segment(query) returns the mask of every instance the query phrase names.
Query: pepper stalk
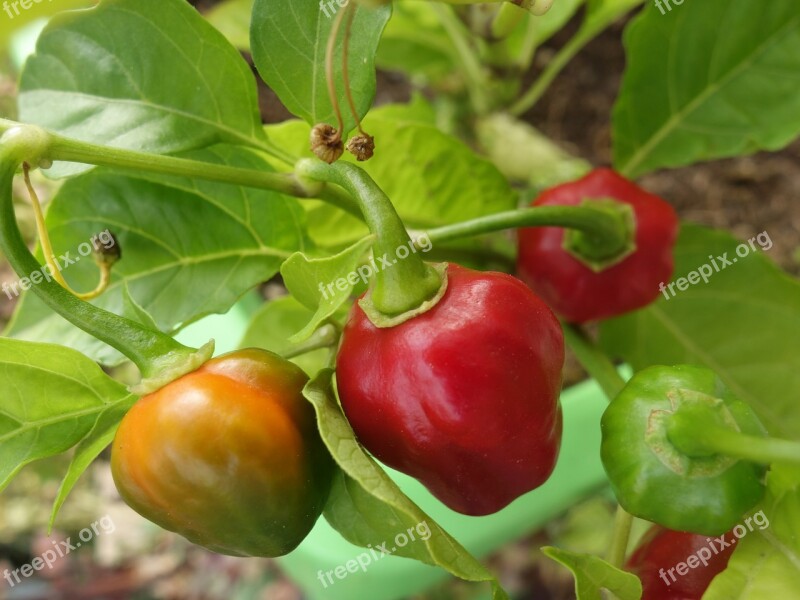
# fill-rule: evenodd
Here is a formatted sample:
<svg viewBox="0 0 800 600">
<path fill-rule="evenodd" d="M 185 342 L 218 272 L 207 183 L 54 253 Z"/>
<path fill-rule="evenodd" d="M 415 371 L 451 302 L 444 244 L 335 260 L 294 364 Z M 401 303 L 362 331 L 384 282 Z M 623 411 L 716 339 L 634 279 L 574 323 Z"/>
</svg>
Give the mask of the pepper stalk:
<svg viewBox="0 0 800 600">
<path fill-rule="evenodd" d="M 767 465 L 773 463 L 800 464 L 800 443 L 792 441 L 749 434 L 731 426 L 716 409 L 699 403 L 684 402 L 672 414 L 667 425 L 668 437 L 672 445 L 687 456 L 694 457 L 703 457 L 722 455 Z"/>
<path fill-rule="evenodd" d="M 371 290 L 359 303 L 376 327 L 389 327 L 397 325 L 433 307 L 443 295 L 446 289 L 446 275 L 442 265 L 435 266 L 427 263 L 417 254 L 411 253 L 404 260 L 395 259 L 390 267 L 377 271 Z M 395 256 L 398 248 L 411 245 L 411 239 L 401 219 L 387 196 L 365 171 L 351 163 L 339 162 L 331 165 L 311 159 L 303 159 L 296 164 L 297 176 L 317 181 L 337 184 L 346 190 L 358 202 L 370 231 L 377 237 L 372 252 L 377 256 Z"/>
<path fill-rule="evenodd" d="M 214 345 L 213 340 L 199 349 L 186 347 L 167 335 L 147 328 L 136 322 L 106 311 L 76 297 L 54 280 L 47 278 L 32 288 L 33 292 L 53 310 L 77 327 L 119 351 L 136 364 L 142 375 L 142 381 L 131 389 L 134 393 L 145 394 L 160 388 L 183 375 L 196 369 L 212 356 Z M 43 268 L 27 247 L 19 230 L 13 205 L 12 186 L 14 177 L 21 163 L 38 164 L 47 151 L 50 139 L 48 133 L 37 127 L 26 126 L 9 129 L 0 139 L 0 247 L 17 275 L 23 277 Z"/>
</svg>

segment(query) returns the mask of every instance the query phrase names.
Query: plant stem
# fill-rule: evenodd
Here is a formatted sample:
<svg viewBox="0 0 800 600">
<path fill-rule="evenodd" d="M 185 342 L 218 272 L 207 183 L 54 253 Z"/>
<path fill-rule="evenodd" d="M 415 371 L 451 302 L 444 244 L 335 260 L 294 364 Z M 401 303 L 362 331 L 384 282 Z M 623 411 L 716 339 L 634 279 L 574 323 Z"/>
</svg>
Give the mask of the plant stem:
<svg viewBox="0 0 800 600">
<path fill-rule="evenodd" d="M 51 132 L 46 132 L 48 143 L 40 158 L 49 161 L 66 161 L 108 167 L 128 171 L 143 171 L 167 175 L 188 177 L 274 191 L 294 197 L 322 200 L 362 219 L 358 204 L 346 193 L 338 187 L 321 184 L 310 187 L 291 173 L 279 173 L 242 168 L 157 154 L 104 146 L 67 138 Z M 0 133 L 16 127 L 34 128 L 28 125 L 0 119 Z M 44 132 L 39 127 L 34 129 Z"/>
<path fill-rule="evenodd" d="M 625 382 L 608 356 L 577 327 L 573 325 L 562 323 L 565 338 L 569 346 L 573 351 L 582 365 L 600 386 L 609 401 L 613 400 L 625 386 Z M 616 567 L 621 568 L 625 561 L 633 519 L 633 516 L 618 505 L 615 517 L 614 532 L 607 556 L 607 562 Z"/>
<path fill-rule="evenodd" d="M 77 298 L 57 283 L 34 257 L 26 245 L 18 228 L 12 200 L 12 188 L 13 178 L 24 154 L 40 155 L 46 140 L 37 133 L 21 128 L 7 132 L 0 140 L 0 246 L 12 267 L 20 278 L 25 278 L 37 272 L 43 275 L 41 282 L 30 286 L 34 293 L 49 307 L 79 328 L 121 352 L 137 365 L 144 379 L 160 386 L 176 377 L 195 369 L 213 353 L 213 343 L 199 351 L 187 347 L 161 332 L 153 331 L 134 321 L 120 317 Z M 150 391 L 147 381 L 142 391 Z"/>
<path fill-rule="evenodd" d="M 489 111 L 490 105 L 486 92 L 488 81 L 482 65 L 472 48 L 463 28 L 450 7 L 441 5 L 437 2 L 431 2 L 430 7 L 437 15 L 445 31 L 451 40 L 455 49 L 457 58 L 460 60 L 475 111 L 480 115 Z"/>
<path fill-rule="evenodd" d="M 589 12 L 580 29 L 560 50 L 528 90 L 508 109 L 512 115 L 519 116 L 531 109 L 544 94 L 553 81 L 570 61 L 591 41 L 608 26 L 637 4 L 644 0 L 629 0 L 612 9 L 599 9 L 594 13 Z"/>
<path fill-rule="evenodd" d="M 360 218 L 361 213 L 356 202 L 340 189 L 324 185 L 311 188 L 305 185 L 291 173 L 279 173 L 235 167 L 169 156 L 147 153 L 92 144 L 62 137 L 51 133 L 52 143 L 45 155 L 46 159 L 89 164 L 125 170 L 140 171 L 176 176 L 181 176 L 269 190 L 300 198 L 318 198 L 342 209 L 351 214 Z"/>
<path fill-rule="evenodd" d="M 520 116 L 535 106 L 556 78 L 582 48 L 592 40 L 598 32 L 588 35 L 581 29 L 554 57 L 532 85 L 508 110 L 513 116 Z"/>
<path fill-rule="evenodd" d="M 442 276 L 433 266 L 429 265 L 416 253 L 411 253 L 402 259 L 396 251 L 402 247 L 410 248 L 412 243 L 403 223 L 389 199 L 365 171 L 353 164 L 341 161 L 331 165 L 315 160 L 303 159 L 296 166 L 296 172 L 313 180 L 334 183 L 342 187 L 358 200 L 366 222 L 376 239 L 373 249 L 374 257 L 385 257 L 392 264 L 378 269 L 369 295 L 370 301 L 379 314 L 390 319 L 401 316 L 419 309 L 443 292 L 444 284 Z M 390 326 L 386 323 L 375 324 L 379 326 Z M 375 323 L 374 315 L 367 314 Z"/>
<path fill-rule="evenodd" d="M 624 565 L 633 521 L 633 516 L 618 505 L 616 513 L 612 541 L 608 551 L 607 560 L 611 565 L 620 568 Z"/>
<path fill-rule="evenodd" d="M 337 121 L 337 141 L 341 140 L 344 133 L 344 124 L 337 92 L 334 65 L 334 58 L 336 42 L 341 25 L 345 16 L 353 10 L 352 3 L 348 3 L 345 8 L 336 15 L 333 22 L 327 43 L 325 59 L 325 67 L 326 79 L 330 101 Z M 347 46 L 347 40 L 346 38 L 343 45 Z"/>
<path fill-rule="evenodd" d="M 800 464 L 800 443 L 776 438 L 749 435 L 711 423 L 693 411 L 690 418 L 676 418 L 681 413 L 679 408 L 670 421 L 668 433 L 671 443 L 680 451 L 685 451 L 679 439 L 692 439 L 691 447 L 686 454 L 691 455 L 699 451 L 703 454 L 721 454 L 761 464 L 783 463 Z"/>
<path fill-rule="evenodd" d="M 45 221 L 45 217 L 37 194 L 30 180 L 29 173 L 30 168 L 27 163 L 23 163 L 24 182 L 27 188 L 34 213 L 38 236 L 46 264 L 49 268 L 53 278 L 65 289 L 81 300 L 91 300 L 101 295 L 108 287 L 110 283 L 112 263 L 104 261 L 97 262 L 100 270 L 100 281 L 93 291 L 83 293 L 75 292 L 61 274 L 60 268 L 56 260 Z"/>
<path fill-rule="evenodd" d="M 573 325 L 562 323 L 566 341 L 577 357 L 582 366 L 587 370 L 591 377 L 595 379 L 602 389 L 609 401 L 613 400 L 625 386 L 625 381 L 619 374 L 615 366 L 606 354 L 583 333 L 580 329 Z"/>
<path fill-rule="evenodd" d="M 550 206 L 532 207 L 498 213 L 432 229 L 426 232 L 432 243 L 439 243 L 465 237 L 474 236 L 511 228 L 538 226 L 563 227 L 578 230 L 590 235 L 601 245 L 625 247 L 627 241 L 625 237 L 625 224 L 620 216 L 590 205 L 584 206 Z"/>
<path fill-rule="evenodd" d="M 282 358 L 290 359 L 319 349 L 330 348 L 337 344 L 339 337 L 339 333 L 334 325 L 328 324 L 315 331 L 312 337 L 285 350 L 281 354 Z"/>
<path fill-rule="evenodd" d="M 345 96 L 348 103 L 349 108 L 360 134 L 367 135 L 362 126 L 361 120 L 353 98 L 349 74 L 349 49 L 352 32 L 352 27 L 355 15 L 356 8 L 349 5 L 344 9 L 348 12 L 345 24 L 345 29 L 342 54 L 342 72 Z"/>
</svg>

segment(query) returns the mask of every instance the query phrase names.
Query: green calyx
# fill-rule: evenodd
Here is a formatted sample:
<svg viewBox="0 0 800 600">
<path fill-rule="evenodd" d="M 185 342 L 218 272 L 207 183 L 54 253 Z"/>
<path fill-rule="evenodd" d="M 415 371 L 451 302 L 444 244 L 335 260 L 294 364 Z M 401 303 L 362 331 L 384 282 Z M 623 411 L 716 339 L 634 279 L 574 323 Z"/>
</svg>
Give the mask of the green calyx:
<svg viewBox="0 0 800 600">
<path fill-rule="evenodd" d="M 735 458 L 720 454 L 704 446 L 700 439 L 691 436 L 670 434 L 671 427 L 676 421 L 693 415 L 705 421 L 712 421 L 716 426 L 739 430 L 736 420 L 721 399 L 692 390 L 678 389 L 668 392 L 669 399 L 675 411 L 653 410 L 650 415 L 645 440 L 664 465 L 679 475 L 690 478 L 695 477 L 708 477 L 722 474 L 736 462 Z"/>
<path fill-rule="evenodd" d="M 618 201 L 612 198 L 587 199 L 578 206 L 590 207 L 603 212 L 614 218 L 614 231 L 609 234 L 603 235 L 576 229 L 569 229 L 564 233 L 563 248 L 570 254 L 595 272 L 601 272 L 621 262 L 636 251 L 636 223 L 634 211 L 632 206 Z"/>
<path fill-rule="evenodd" d="M 330 165 L 318 160 L 304 159 L 296 164 L 296 176 L 302 179 L 335 184 L 345 189 L 357 202 L 371 231 L 376 237 L 373 254 L 382 266 L 377 270 L 366 298 L 362 305 L 371 321 L 378 327 L 388 327 L 397 325 L 432 308 L 444 294 L 446 287 L 446 269 L 425 262 L 420 255 L 411 250 L 412 242 L 404 225 L 388 197 L 363 169 L 353 164 L 342 161 Z M 401 256 L 400 249 L 405 249 Z"/>
<path fill-rule="evenodd" d="M 431 266 L 439 282 L 438 290 L 435 295 L 418 306 L 393 316 L 388 315 L 377 308 L 373 299 L 375 288 L 369 290 L 367 294 L 359 301 L 359 305 L 370 320 L 377 328 L 388 328 L 396 326 L 426 312 L 435 306 L 439 302 L 446 292 L 447 288 L 447 263 L 438 263 Z"/>
<path fill-rule="evenodd" d="M 663 425 L 665 433 L 672 447 L 688 459 L 701 459 L 718 458 L 734 462 L 736 459 L 719 453 L 709 439 L 717 432 L 722 430 L 740 433 L 741 431 L 736 418 L 723 400 L 691 390 L 675 390 L 672 399 L 677 409 L 666 416 Z M 704 435 L 696 435 L 702 431 Z"/>
<path fill-rule="evenodd" d="M 132 393 L 142 396 L 154 392 L 181 377 L 198 369 L 214 355 L 215 343 L 212 339 L 200 348 L 194 351 L 185 352 L 182 348 L 157 357 L 153 360 L 150 369 L 151 375 L 142 379 L 139 383 L 129 388 Z"/>
<path fill-rule="evenodd" d="M 717 429 L 758 439 L 763 430 L 749 407 L 737 399 L 711 370 L 701 367 L 683 365 L 674 367 L 656 366 L 639 371 L 611 403 L 602 417 L 603 439 L 601 449 L 602 462 L 620 504 L 631 514 L 672 529 L 710 535 L 719 535 L 737 524 L 742 516 L 762 498 L 765 490 L 763 480 L 766 469 L 761 465 L 699 443 Z M 680 424 L 694 419 L 703 424 L 703 431 L 683 432 Z"/>
<path fill-rule="evenodd" d="M 695 460 L 711 458 L 730 461 L 739 459 L 762 465 L 776 463 L 800 464 L 800 443 L 769 437 L 761 422 L 750 407 L 741 401 L 727 405 L 720 401 L 712 406 L 698 402 L 691 396 L 679 405 L 665 423 L 667 435 L 672 446 L 684 455 Z"/>
</svg>

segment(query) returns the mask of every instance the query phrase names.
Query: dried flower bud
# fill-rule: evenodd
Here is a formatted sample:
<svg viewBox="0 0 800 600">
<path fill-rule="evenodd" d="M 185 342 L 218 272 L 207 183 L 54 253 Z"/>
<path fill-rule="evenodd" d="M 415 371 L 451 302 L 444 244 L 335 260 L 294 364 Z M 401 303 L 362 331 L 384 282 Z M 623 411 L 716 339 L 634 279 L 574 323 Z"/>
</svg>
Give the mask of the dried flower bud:
<svg viewBox="0 0 800 600">
<path fill-rule="evenodd" d="M 374 137 L 366 134 L 358 134 L 350 139 L 346 147 L 349 152 L 356 156 L 358 161 L 365 161 L 370 159 L 374 154 L 375 146 Z"/>
<path fill-rule="evenodd" d="M 310 137 L 311 151 L 319 158 L 331 165 L 340 158 L 344 151 L 343 143 L 336 129 L 330 125 L 322 123 L 316 125 L 312 128 Z"/>
<path fill-rule="evenodd" d="M 94 245 L 94 260 L 99 265 L 106 265 L 111 266 L 121 259 L 122 253 L 119 243 L 115 235 L 107 229 L 95 236 Z"/>
</svg>

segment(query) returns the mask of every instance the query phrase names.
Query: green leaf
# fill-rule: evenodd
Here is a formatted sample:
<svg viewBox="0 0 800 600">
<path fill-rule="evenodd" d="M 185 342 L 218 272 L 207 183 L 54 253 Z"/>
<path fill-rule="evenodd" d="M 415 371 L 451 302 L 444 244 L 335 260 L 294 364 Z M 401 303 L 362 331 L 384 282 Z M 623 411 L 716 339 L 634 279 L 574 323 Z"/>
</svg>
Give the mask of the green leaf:
<svg viewBox="0 0 800 600">
<path fill-rule="evenodd" d="M 40 19 L 47 18 L 59 12 L 75 9 L 89 7 L 95 4 L 97 0 L 60 0 L 55 3 L 41 1 L 27 10 L 18 5 L 15 10 L 12 2 L 8 2 L 10 14 L 4 11 L 0 14 L 0 58 L 8 51 L 9 42 L 14 33 L 19 31 L 32 22 Z"/>
<path fill-rule="evenodd" d="M 700 2 L 687 2 L 663 14 L 654 6 L 650 6 L 629 26 L 625 36 L 628 65 L 613 117 L 615 166 L 631 177 L 663 167 L 677 167 L 704 160 L 782 148 L 800 133 L 800 96 L 796 90 L 800 63 L 800 4 L 795 0 L 772 0 L 766 4 L 743 0 L 704 0 Z"/>
<path fill-rule="evenodd" d="M 6 486 L 22 467 L 37 460 L 61 454 L 77 444 L 93 444 L 93 437 L 98 428 L 105 429 L 119 419 L 137 399 L 124 386 L 110 378 L 92 361 L 79 353 L 61 346 L 24 342 L 0 337 L 0 367 L 4 384 L 3 398 L 0 407 L 0 491 Z M 75 465 L 72 475 L 76 478 L 81 465 Z"/>
<path fill-rule="evenodd" d="M 234 47 L 247 51 L 250 49 L 250 23 L 254 0 L 226 0 L 214 6 L 205 16 L 209 23 L 219 30 Z"/>
<path fill-rule="evenodd" d="M 428 3 L 418 2 L 415 3 L 396 3 L 391 17 L 378 46 L 376 62 L 381 69 L 397 71 L 437 81 L 445 77 L 452 77 L 453 72 L 458 69 L 453 47 L 436 14 Z"/>
<path fill-rule="evenodd" d="M 800 470 L 775 465 L 767 477 L 768 496 L 751 518 L 761 516 L 759 520 L 747 526 L 747 533 L 739 540 L 726 570 L 717 576 L 703 596 L 703 600 L 761 600 L 767 598 L 794 598 L 800 588 Z"/>
<path fill-rule="evenodd" d="M 696 286 L 684 281 L 685 291 L 673 286 L 676 295 L 672 298 L 668 288 L 656 303 L 645 309 L 604 323 L 601 329 L 601 342 L 606 349 L 628 361 L 637 371 L 649 365 L 698 364 L 712 368 L 738 397 L 751 405 L 770 431 L 778 437 L 800 438 L 800 412 L 796 409 L 800 392 L 800 283 L 784 274 L 762 254 L 772 243 L 768 235 L 753 243 L 756 252 L 744 243 L 749 252 L 745 258 L 736 255 L 739 242 L 726 233 L 684 224 L 675 252 L 676 268 L 673 281 L 677 283 L 691 272 L 698 272 Z M 699 268 L 712 272 L 705 284 L 699 276 Z M 725 267 L 719 258 L 723 256 L 733 264 Z"/>
<path fill-rule="evenodd" d="M 139 320 L 140 315 L 123 301 L 123 287 L 127 283 L 133 301 L 151 316 L 161 331 L 172 331 L 211 313 L 224 313 L 248 290 L 276 274 L 282 262 L 294 252 L 309 247 L 304 232 L 304 214 L 297 200 L 269 191 L 182 178 L 148 175 L 149 181 L 124 177 L 98 170 L 65 183 L 52 202 L 46 219 L 56 255 L 69 251 L 72 258 L 79 258 L 78 248 L 107 227 L 117 236 L 124 257 L 114 266 L 110 288 L 93 303 L 113 312 Z M 61 343 L 76 349 L 107 365 L 121 361 L 119 354 L 71 325 L 50 310 L 33 294 L 27 293 L 19 305 L 6 334 L 26 339 Z M 229 146 L 219 146 L 189 153 L 190 158 L 256 169 L 269 169 L 264 161 L 248 150 Z M 64 269 L 64 277 L 78 290 L 94 289 L 99 274 L 93 261 L 84 260 Z"/>
<path fill-rule="evenodd" d="M 553 547 L 543 547 L 541 552 L 569 569 L 574 574 L 577 600 L 604 600 L 600 589 L 606 589 L 610 591 L 621 600 L 639 600 L 642 596 L 642 583 L 636 575 L 626 572 L 611 565 L 597 556 L 570 552 Z"/>
<path fill-rule="evenodd" d="M 158 325 L 150 314 L 140 305 L 135 301 L 130 292 L 129 283 L 126 279 L 123 283 L 122 295 L 123 293 L 123 306 L 122 315 L 142 324 L 155 331 L 159 330 Z"/>
<path fill-rule="evenodd" d="M 253 317 L 239 347 L 244 348 L 254 347 L 267 349 L 278 354 L 283 355 L 295 345 L 288 339 L 307 324 L 313 317 L 314 311 L 303 306 L 292 296 L 285 296 L 264 304 Z M 320 349 L 291 358 L 290 360 L 299 366 L 310 376 L 314 375 L 326 366 L 330 352 L 328 349 Z"/>
<path fill-rule="evenodd" d="M 87 436 L 77 445 L 67 472 L 59 488 L 52 510 L 49 525 L 49 530 L 53 527 L 59 511 L 67 497 L 82 474 L 99 455 L 113 440 L 120 422 L 137 398 L 133 398 L 131 402 L 118 403 L 110 406 L 98 415 L 94 426 Z"/>
<path fill-rule="evenodd" d="M 116 147 L 161 153 L 170 153 L 203 147 L 222 142 L 258 146 L 266 140 L 260 121 L 255 82 L 249 67 L 236 50 L 184 0 L 117 0 L 104 2 L 92 10 L 57 15 L 38 39 L 36 54 L 27 62 L 20 84 L 19 108 L 20 120 L 46 127 L 72 138 Z M 78 173 L 87 169 L 85 165 L 63 164 L 47 172 L 56 176 Z"/>
<path fill-rule="evenodd" d="M 326 519 L 350 542 L 364 547 L 394 539 L 397 534 L 407 532 L 412 528 L 421 536 L 418 540 L 394 551 L 397 555 L 412 558 L 431 565 L 439 566 L 463 580 L 477 582 L 488 581 L 493 585 L 493 600 L 508 600 L 507 596 L 491 573 L 473 557 L 453 538 L 408 498 L 357 442 L 350 426 L 334 398 L 332 387 L 332 371 L 326 368 L 307 384 L 304 394 L 314 405 L 322 438 L 343 471 L 335 480 L 333 491 L 325 510 Z M 424 539 L 426 526 L 429 533 L 428 540 Z"/>
<path fill-rule="evenodd" d="M 279 97 L 288 110 L 311 125 L 324 122 L 336 126 L 333 108 L 330 102 L 325 71 L 325 57 L 327 44 L 336 13 L 342 9 L 335 0 L 326 0 L 322 9 L 318 2 L 289 0 L 255 0 L 251 28 L 251 47 L 254 61 L 262 78 Z M 358 8 L 352 26 L 353 35 L 350 42 L 348 72 L 350 76 L 351 91 L 359 117 L 363 117 L 370 109 L 376 91 L 375 56 L 382 32 L 391 14 L 391 5 L 375 9 Z M 348 111 L 343 89 L 342 49 L 344 36 L 342 27 L 336 44 L 334 56 L 334 79 L 337 85 L 345 125 L 344 132 L 350 132 L 355 126 L 355 121 Z"/>
<path fill-rule="evenodd" d="M 363 271 L 356 272 L 365 254 L 374 242 L 374 236 L 368 236 L 336 255 L 324 258 L 310 258 L 301 252 L 295 253 L 285 261 L 281 268 L 281 273 L 288 291 L 302 304 L 315 312 L 310 321 L 299 331 L 288 339 L 294 343 L 304 341 L 316 330 L 319 325 L 338 310 L 348 299 L 354 287 L 360 279 L 365 286 L 372 271 L 372 267 L 365 266 Z"/>
<path fill-rule="evenodd" d="M 376 138 L 377 153 L 369 162 L 359 163 L 388 195 L 407 226 L 414 229 L 424 229 L 516 208 L 517 196 L 506 179 L 493 164 L 455 138 L 444 133 L 426 121 L 425 111 L 417 105 L 411 105 L 405 110 L 398 106 L 384 107 L 371 112 L 364 122 L 365 129 Z M 369 233 L 364 224 L 351 216 L 320 202 L 307 203 L 309 234 L 319 246 L 340 248 L 359 240 Z M 300 121 L 291 121 L 269 129 L 270 137 L 284 148 L 300 156 L 311 156 L 308 146 L 309 127 Z"/>
</svg>

